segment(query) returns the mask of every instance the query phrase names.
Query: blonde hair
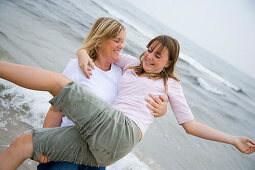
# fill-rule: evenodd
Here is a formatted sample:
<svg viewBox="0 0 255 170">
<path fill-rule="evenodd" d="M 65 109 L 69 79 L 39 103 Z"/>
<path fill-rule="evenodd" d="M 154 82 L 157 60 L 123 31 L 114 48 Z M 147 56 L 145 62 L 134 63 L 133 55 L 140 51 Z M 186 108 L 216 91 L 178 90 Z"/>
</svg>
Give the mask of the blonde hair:
<svg viewBox="0 0 255 170">
<path fill-rule="evenodd" d="M 97 57 L 97 49 L 99 44 L 104 41 L 109 39 L 113 39 L 117 37 L 120 33 L 122 31 L 126 32 L 125 31 L 125 27 L 118 21 L 112 18 L 104 17 L 102 17 L 98 19 L 97 20 L 92 27 L 89 32 L 87 36 L 84 41 L 83 40 L 82 46 L 78 51 L 82 49 L 86 49 L 89 56 L 95 61 Z"/>
<path fill-rule="evenodd" d="M 156 37 L 149 42 L 146 47 L 149 48 L 155 41 L 155 45 L 152 48 L 152 52 L 158 45 L 159 47 L 156 53 L 161 54 L 162 54 L 164 49 L 166 48 L 168 51 L 169 56 L 168 57 L 170 64 L 169 66 L 164 68 L 160 73 L 147 73 L 144 70 L 142 64 L 143 66 L 142 59 L 145 52 L 141 54 L 139 58 L 141 62 L 142 63 L 138 66 L 130 67 L 127 69 L 134 69 L 137 75 L 142 75 L 140 74 L 146 73 L 146 75 L 146 77 L 157 80 L 162 78 L 164 82 L 165 92 L 166 94 L 167 92 L 167 84 L 168 78 L 172 78 L 177 81 L 179 82 L 179 79 L 175 77 L 174 73 L 175 65 L 177 61 L 179 54 L 180 50 L 180 46 L 177 40 L 169 36 L 165 35 L 161 35 Z"/>
</svg>

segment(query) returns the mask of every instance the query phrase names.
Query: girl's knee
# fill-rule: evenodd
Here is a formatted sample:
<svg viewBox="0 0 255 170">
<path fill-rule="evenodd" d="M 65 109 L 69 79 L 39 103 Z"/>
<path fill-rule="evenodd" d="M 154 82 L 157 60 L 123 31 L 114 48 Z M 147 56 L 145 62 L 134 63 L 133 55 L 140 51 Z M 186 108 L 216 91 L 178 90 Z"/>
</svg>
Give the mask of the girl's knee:
<svg viewBox="0 0 255 170">
<path fill-rule="evenodd" d="M 61 74 L 61 81 L 59 81 L 58 85 L 59 87 L 60 92 L 64 87 L 65 85 L 72 81 L 72 80 L 65 76 L 66 75 Z"/>
<path fill-rule="evenodd" d="M 32 133 L 27 133 L 29 134 L 24 134 L 15 139 L 15 140 L 10 146 L 10 148 L 16 151 L 17 151 L 17 155 L 19 153 L 21 153 L 27 157 L 32 157 L 33 151 L 33 146 Z"/>
<path fill-rule="evenodd" d="M 58 73 L 56 73 L 55 80 L 55 84 L 51 90 L 49 91 L 53 96 L 57 96 L 67 83 L 71 82 L 71 79 L 67 78 L 65 75 Z"/>
</svg>

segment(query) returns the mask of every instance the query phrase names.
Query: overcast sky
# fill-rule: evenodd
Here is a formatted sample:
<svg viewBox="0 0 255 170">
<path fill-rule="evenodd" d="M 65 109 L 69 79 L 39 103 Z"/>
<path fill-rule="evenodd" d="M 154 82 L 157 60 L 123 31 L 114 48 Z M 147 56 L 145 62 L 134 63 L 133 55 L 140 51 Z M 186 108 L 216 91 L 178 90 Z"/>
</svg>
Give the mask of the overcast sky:
<svg viewBox="0 0 255 170">
<path fill-rule="evenodd" d="M 139 1 L 131 0 L 130 2 L 148 14 L 153 16 L 176 31 L 195 42 L 226 61 L 255 78 L 255 0 L 137 0 Z"/>
</svg>

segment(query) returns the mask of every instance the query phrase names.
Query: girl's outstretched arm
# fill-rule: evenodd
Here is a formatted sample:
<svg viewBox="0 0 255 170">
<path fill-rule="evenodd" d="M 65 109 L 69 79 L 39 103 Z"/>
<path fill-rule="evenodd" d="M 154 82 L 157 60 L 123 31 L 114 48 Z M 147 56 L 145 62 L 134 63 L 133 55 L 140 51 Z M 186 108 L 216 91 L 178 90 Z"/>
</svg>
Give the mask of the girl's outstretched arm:
<svg viewBox="0 0 255 170">
<path fill-rule="evenodd" d="M 241 152 L 246 154 L 250 154 L 254 152 L 255 152 L 255 142 L 250 139 L 246 137 L 234 136 L 221 132 L 197 122 L 194 120 L 181 124 L 187 133 L 204 139 L 220 142 L 230 144 L 234 146 Z"/>
<path fill-rule="evenodd" d="M 71 82 L 72 81 L 65 76 L 59 73 L 52 72 L 45 70 L 29 66 L 27 66 L 16 64 L 0 61 L 0 78 L 2 78 L 9 81 L 14 83 L 22 87 L 34 90 L 44 91 L 48 91 L 49 92 L 54 96 L 58 95 L 58 94 L 63 87 L 69 82 Z"/>
</svg>

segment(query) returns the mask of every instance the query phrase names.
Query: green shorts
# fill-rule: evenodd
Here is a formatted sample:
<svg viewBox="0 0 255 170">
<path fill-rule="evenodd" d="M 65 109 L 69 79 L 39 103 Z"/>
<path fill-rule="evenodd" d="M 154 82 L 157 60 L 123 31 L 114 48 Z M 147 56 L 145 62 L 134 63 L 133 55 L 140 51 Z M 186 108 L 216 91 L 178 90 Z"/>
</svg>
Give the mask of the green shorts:
<svg viewBox="0 0 255 170">
<path fill-rule="evenodd" d="M 88 90 L 82 85 L 76 82 L 70 82 L 61 91 L 58 96 L 55 97 L 49 102 L 71 120 L 74 122 L 75 126 L 71 126 L 54 128 L 34 129 L 33 132 L 33 146 L 34 150 L 33 159 L 37 160 L 38 155 L 42 153 L 49 157 L 53 161 L 65 161 L 92 166 L 107 166 L 115 162 L 123 157 L 131 151 L 134 146 L 139 142 L 139 129 L 136 124 L 122 113 L 122 112 L 115 109 L 110 105 L 98 97 Z"/>
</svg>

